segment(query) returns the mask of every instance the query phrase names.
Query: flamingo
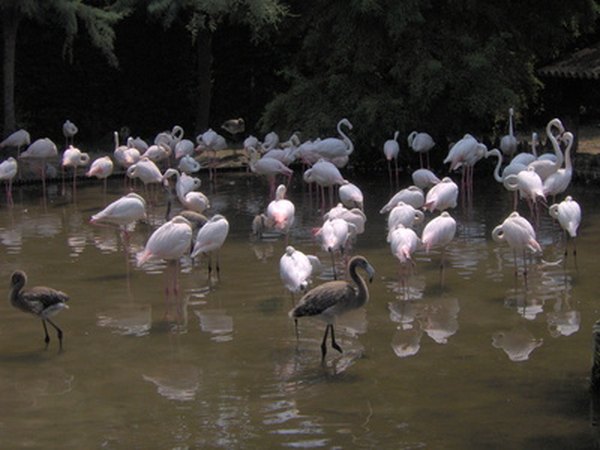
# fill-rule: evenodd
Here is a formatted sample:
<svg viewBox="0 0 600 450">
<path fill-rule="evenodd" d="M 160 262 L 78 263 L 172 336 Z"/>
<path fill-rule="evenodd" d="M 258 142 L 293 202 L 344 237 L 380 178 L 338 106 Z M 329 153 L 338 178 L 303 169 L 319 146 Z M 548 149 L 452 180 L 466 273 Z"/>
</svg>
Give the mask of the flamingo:
<svg viewBox="0 0 600 450">
<path fill-rule="evenodd" d="M 182 139 L 181 141 L 177 142 L 174 148 L 174 154 L 176 159 L 180 159 L 186 156 L 192 156 L 194 152 L 195 146 L 191 140 L 187 139 Z"/>
<path fill-rule="evenodd" d="M 547 136 L 551 143 L 554 150 L 555 158 L 551 159 L 546 157 L 540 157 L 528 165 L 528 167 L 532 167 L 540 177 L 543 182 L 548 177 L 553 173 L 557 171 L 562 165 L 564 160 L 564 157 L 562 153 L 557 139 L 554 135 L 552 129 L 557 128 L 560 136 L 565 131 L 562 123 L 557 117 L 548 122 L 546 129 Z"/>
<path fill-rule="evenodd" d="M 46 322 L 50 324 L 56 331 L 59 342 L 59 347 L 62 351 L 62 345 L 63 331 L 50 319 L 64 309 L 68 309 L 67 301 L 69 300 L 69 296 L 63 292 L 44 286 L 38 286 L 26 289 L 24 288 L 27 282 L 27 276 L 24 271 L 18 270 L 11 274 L 9 297 L 10 302 L 14 307 L 22 311 L 39 317 L 42 321 L 45 334 L 45 343 L 47 348 L 50 341 L 48 332 Z"/>
<path fill-rule="evenodd" d="M 395 131 L 393 139 L 386 140 L 384 143 L 383 150 L 385 157 L 387 161 L 390 186 L 392 186 L 392 176 L 391 161 L 393 158 L 395 165 L 395 175 L 396 187 L 399 183 L 398 176 L 398 158 L 400 149 L 399 144 L 397 140 L 399 135 L 399 131 Z"/>
<path fill-rule="evenodd" d="M 322 201 L 321 208 L 325 209 L 325 187 L 328 187 L 329 191 L 330 203 L 333 204 L 333 185 L 343 185 L 346 181 L 336 166 L 331 162 L 324 159 L 320 159 L 310 168 L 305 171 L 303 175 L 303 180 L 308 183 L 315 183 L 321 188 Z"/>
<path fill-rule="evenodd" d="M 531 153 L 525 152 L 520 153 L 516 155 L 511 159 L 510 163 L 517 163 L 522 164 L 526 166 L 532 162 L 537 159 L 537 153 L 536 148 L 539 141 L 538 133 L 532 131 L 531 142 Z"/>
<path fill-rule="evenodd" d="M 116 131 L 114 131 L 114 142 L 115 146 L 113 154 L 116 162 L 123 168 L 126 169 L 137 162 L 140 158 L 140 151 L 136 148 L 132 146 L 124 145 L 119 145 L 119 133 Z"/>
<path fill-rule="evenodd" d="M 146 191 L 148 184 L 155 184 L 162 183 L 164 179 L 163 175 L 157 165 L 150 159 L 144 156 L 139 161 L 128 167 L 126 173 L 129 178 L 139 178 L 142 182 Z"/>
<path fill-rule="evenodd" d="M 67 119 L 62 126 L 62 131 L 65 138 L 65 146 L 67 147 L 74 144 L 74 136 L 79 132 L 78 127 L 74 123 Z"/>
<path fill-rule="evenodd" d="M 430 189 L 427 193 L 423 207 L 424 210 L 433 212 L 435 210 L 443 211 L 449 208 L 455 208 L 457 205 L 458 191 L 458 187 L 452 179 L 448 177 L 444 177 L 441 181 Z"/>
<path fill-rule="evenodd" d="M 229 233 L 229 223 L 223 215 L 217 214 L 208 220 L 206 224 L 200 228 L 197 234 L 191 256 L 193 258 L 200 254 L 209 254 L 208 271 L 209 280 L 212 270 L 212 253 L 216 254 L 216 265 L 217 277 L 220 278 L 219 251 L 223 245 Z"/>
<path fill-rule="evenodd" d="M 262 153 L 265 153 L 272 149 L 277 147 L 279 144 L 279 137 L 277 133 L 273 131 L 270 132 L 266 134 L 260 147 L 262 151 Z"/>
<path fill-rule="evenodd" d="M 411 175 L 412 180 L 414 185 L 415 185 L 422 189 L 426 189 L 437 184 L 441 181 L 431 170 L 422 168 L 414 171 Z"/>
<path fill-rule="evenodd" d="M 252 172 L 258 175 L 265 175 L 268 179 L 270 191 L 270 196 L 273 197 L 275 189 L 275 176 L 279 174 L 283 175 L 287 177 L 287 185 L 289 186 L 294 171 L 280 161 L 272 158 L 260 158 L 257 151 L 252 148 L 250 152 L 250 156 L 249 165 Z"/>
<path fill-rule="evenodd" d="M 406 227 L 399 222 L 394 228 L 390 230 L 387 240 L 390 245 L 390 249 L 395 258 L 399 261 L 400 271 L 403 272 L 408 264 L 415 265 L 411 255 L 419 248 L 420 241 L 415 231 L 410 228 Z M 404 282 L 404 273 L 401 273 L 402 282 Z"/>
<path fill-rule="evenodd" d="M 0 149 L 7 147 L 17 147 L 17 158 L 19 157 L 21 148 L 30 145 L 31 141 L 29 132 L 24 129 L 20 129 L 12 133 L 1 142 L 0 143 Z"/>
<path fill-rule="evenodd" d="M 350 234 L 349 238 L 354 238 L 359 234 L 365 233 L 365 225 L 367 218 L 364 212 L 358 208 L 349 209 L 343 206 L 344 205 L 340 203 L 332 208 L 323 216 L 324 220 L 329 220 L 339 218 L 345 220 L 350 226 L 349 230 Z"/>
<path fill-rule="evenodd" d="M 530 208 L 532 215 L 537 218 L 537 207 L 538 201 L 545 203 L 546 199 L 543 190 L 543 183 L 535 168 L 530 165 L 524 170 L 515 175 L 510 175 L 504 178 L 503 183 L 506 189 L 513 191 L 518 190 L 520 197 L 526 200 Z M 516 204 L 514 206 L 516 209 Z"/>
<path fill-rule="evenodd" d="M 5 185 L 7 203 L 12 206 L 13 205 L 12 188 L 12 182 L 18 171 L 18 165 L 17 160 L 13 157 L 9 157 L 0 164 L 0 180 L 4 180 L 6 187 Z"/>
<path fill-rule="evenodd" d="M 172 153 L 172 149 L 168 145 L 161 143 L 157 144 L 154 144 L 148 147 L 148 149 L 144 152 L 142 156 L 150 160 L 156 164 L 162 163 L 163 161 L 167 161 L 170 157 Z"/>
<path fill-rule="evenodd" d="M 517 274 L 517 251 L 523 252 L 524 272 L 525 280 L 527 277 L 527 268 L 525 251 L 529 250 L 535 253 L 541 253 L 542 249 L 536 238 L 536 234 L 534 229 L 530 222 L 526 219 L 520 216 L 518 212 L 514 211 L 506 218 L 502 224 L 494 228 L 492 232 L 492 237 L 495 242 L 506 242 L 513 251 L 514 255 L 515 269 L 515 277 Z"/>
<path fill-rule="evenodd" d="M 354 226 L 351 225 L 345 220 L 341 218 L 326 219 L 321 228 L 314 234 L 321 240 L 321 247 L 331 255 L 333 276 L 337 280 L 337 276 L 335 268 L 335 252 L 339 251 L 343 254 L 345 246 L 350 236 L 351 231 L 350 228 Z"/>
<path fill-rule="evenodd" d="M 134 224 L 139 220 L 146 218 L 146 202 L 138 193 L 130 193 L 108 204 L 104 209 L 92 216 L 90 220 L 90 224 L 107 225 L 114 225 L 121 229 L 126 238 L 127 236 L 127 228 Z"/>
<path fill-rule="evenodd" d="M 412 228 L 416 224 L 422 223 L 424 220 L 424 216 L 423 212 L 416 209 L 412 206 L 403 202 L 399 202 L 390 212 L 387 219 L 388 235 L 388 240 L 389 242 L 391 232 L 400 224 L 407 228 Z"/>
<path fill-rule="evenodd" d="M 201 164 L 190 155 L 185 155 L 179 160 L 178 168 L 180 171 L 189 175 L 190 174 L 198 172 L 201 168 Z"/>
<path fill-rule="evenodd" d="M 549 207 L 549 215 L 557 220 L 564 231 L 566 236 L 568 235 L 573 241 L 573 254 L 576 255 L 576 251 L 575 240 L 581 220 L 581 208 L 577 201 L 574 200 L 571 196 L 567 196 L 562 202 L 554 204 Z M 567 255 L 567 247 L 565 244 L 565 259 Z"/>
<path fill-rule="evenodd" d="M 338 193 L 341 203 L 348 208 L 358 208 L 363 210 L 364 206 L 364 197 L 362 192 L 360 188 L 354 184 L 350 182 L 346 180 L 339 188 Z"/>
<path fill-rule="evenodd" d="M 171 293 L 176 299 L 179 291 L 178 276 L 178 267 L 180 258 L 185 255 L 189 254 L 192 241 L 192 227 L 189 221 L 181 216 L 175 216 L 155 230 L 151 235 L 146 244 L 144 250 L 137 255 L 137 266 L 140 267 L 148 261 L 156 259 L 162 259 L 167 261 L 165 292 L 166 299 L 169 300 Z"/>
<path fill-rule="evenodd" d="M 427 159 L 427 166 L 429 169 L 430 163 L 429 151 L 435 146 L 435 142 L 430 134 L 423 132 L 412 131 L 407 137 L 408 145 L 414 152 L 419 154 L 420 162 L 420 167 L 423 168 L 423 154 L 425 154 Z"/>
<path fill-rule="evenodd" d="M 392 210 L 399 202 L 403 202 L 412 206 L 415 208 L 420 208 L 424 205 L 425 201 L 425 196 L 422 189 L 417 186 L 410 186 L 401 190 L 392 197 L 380 210 L 380 214 L 386 213 Z"/>
<path fill-rule="evenodd" d="M 439 215 L 426 224 L 422 232 L 421 242 L 427 254 L 432 248 L 441 247 L 442 249 L 442 253 L 440 266 L 441 276 L 443 281 L 445 248 L 454 238 L 456 231 L 456 221 L 448 212 L 444 211 Z"/>
<path fill-rule="evenodd" d="M 311 282 L 313 271 L 320 269 L 320 262 L 317 256 L 311 255 L 307 255 L 291 246 L 287 246 L 284 253 L 280 259 L 279 263 L 280 277 L 285 287 L 291 294 L 293 299 L 294 294 L 305 291 Z"/>
<path fill-rule="evenodd" d="M 572 132 L 565 132 L 562 137 L 562 140 L 565 141 L 567 146 L 564 153 L 564 160 L 565 166 L 564 168 L 560 168 L 555 172 L 547 177 L 543 182 L 543 192 L 546 197 L 551 196 L 555 197 L 567 189 L 571 181 L 573 171 L 570 153 L 574 139 Z"/>
<path fill-rule="evenodd" d="M 208 159 L 209 175 L 209 179 L 214 182 L 216 181 L 217 151 L 222 150 L 226 147 L 226 143 L 225 138 L 210 128 L 196 137 L 196 141 L 200 149 L 208 151 L 212 153 L 212 157 Z"/>
<path fill-rule="evenodd" d="M 513 122 L 514 110 L 511 106 L 509 109 L 509 131 L 507 135 L 502 136 L 499 146 L 503 154 L 507 156 L 512 156 L 516 153 L 518 145 L 517 139 L 514 134 L 514 129 Z"/>
<path fill-rule="evenodd" d="M 369 291 L 365 281 L 357 272 L 358 267 L 366 272 L 371 283 L 375 273 L 374 269 L 364 256 L 355 256 L 348 263 L 348 271 L 351 281 L 330 281 L 313 288 L 302 297 L 297 306 L 288 312 L 289 317 L 294 319 L 296 326 L 296 333 L 298 337 L 297 319 L 301 317 L 314 316 L 326 322 L 325 333 L 321 345 L 322 363 L 324 362 L 327 350 L 326 345 L 329 330 L 331 330 L 331 341 L 332 347 L 341 353 L 343 349 L 335 342 L 334 329 L 335 319 L 346 312 L 360 308 L 369 301 Z"/>
<path fill-rule="evenodd" d="M 76 198 L 76 183 L 77 171 L 78 167 L 89 165 L 90 157 L 88 153 L 83 152 L 79 149 L 71 145 L 63 152 L 62 161 L 62 168 L 71 167 L 73 171 L 73 197 Z"/>
<path fill-rule="evenodd" d="M 295 206 L 291 201 L 285 198 L 286 192 L 287 190 L 285 185 L 282 184 L 277 187 L 275 199 L 268 204 L 266 213 L 267 219 L 274 229 L 286 235 L 286 244 L 287 244 L 290 228 L 293 226 L 295 218 Z"/>
<path fill-rule="evenodd" d="M 341 138 L 337 138 L 331 137 L 320 140 L 314 143 L 315 144 L 314 151 L 323 157 L 330 160 L 337 157 L 349 156 L 354 151 L 354 145 L 347 135 L 342 131 L 341 126 L 343 125 L 352 130 L 353 126 L 347 118 L 342 118 L 337 125 L 337 130 Z"/>
<path fill-rule="evenodd" d="M 110 156 L 106 155 L 107 156 L 100 157 L 94 160 L 86 174 L 87 177 L 91 177 L 94 176 L 99 179 L 103 179 L 104 191 L 104 195 L 106 195 L 107 185 L 107 180 L 109 176 L 113 173 L 114 168 L 114 164 Z"/>
<path fill-rule="evenodd" d="M 19 155 L 20 160 L 21 159 L 39 160 L 41 164 L 41 175 L 43 191 L 43 198 L 46 199 L 46 164 L 47 160 L 58 156 L 57 148 L 54 142 L 48 138 L 40 138 L 29 145 L 26 150 Z"/>
</svg>

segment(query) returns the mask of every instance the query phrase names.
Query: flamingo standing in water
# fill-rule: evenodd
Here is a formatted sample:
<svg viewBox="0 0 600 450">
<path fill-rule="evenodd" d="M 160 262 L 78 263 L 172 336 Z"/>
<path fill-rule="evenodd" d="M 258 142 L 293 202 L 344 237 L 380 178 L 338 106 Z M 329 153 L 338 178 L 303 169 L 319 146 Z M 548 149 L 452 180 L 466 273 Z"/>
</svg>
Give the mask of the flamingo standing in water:
<svg viewBox="0 0 600 450">
<path fill-rule="evenodd" d="M 383 150 L 385 157 L 387 161 L 390 186 L 392 186 L 392 175 L 391 160 L 394 159 L 395 169 L 395 185 L 399 186 L 398 161 L 399 152 L 400 148 L 397 140 L 399 135 L 399 131 L 395 131 L 393 139 L 386 140 L 384 143 Z"/>
<path fill-rule="evenodd" d="M 364 196 L 360 188 L 354 184 L 346 180 L 339 188 L 338 193 L 341 203 L 348 208 L 358 208 L 363 210 L 364 206 Z"/>
<path fill-rule="evenodd" d="M 268 223 L 272 226 L 272 228 L 284 234 L 287 246 L 290 229 L 293 226 L 295 218 L 295 206 L 291 201 L 285 198 L 286 192 L 287 191 L 286 186 L 282 184 L 277 187 L 275 199 L 268 204 L 266 214 Z"/>
<path fill-rule="evenodd" d="M 420 244 L 420 240 L 413 229 L 406 227 L 399 222 L 394 228 L 389 231 L 387 240 L 390 245 L 390 250 L 399 262 L 399 271 L 402 282 L 405 283 L 405 273 L 407 265 L 414 266 L 414 262 L 412 258 L 413 253 L 417 250 Z"/>
<path fill-rule="evenodd" d="M 391 232 L 400 224 L 407 228 L 412 228 L 416 224 L 422 223 L 424 220 L 424 215 L 422 211 L 416 209 L 412 206 L 403 202 L 399 202 L 390 212 L 387 219 L 388 233 L 388 240 L 389 242 Z"/>
<path fill-rule="evenodd" d="M 19 159 L 34 160 L 39 162 L 41 166 L 41 175 L 43 191 L 43 198 L 46 199 L 46 164 L 48 159 L 56 158 L 58 154 L 57 148 L 54 142 L 48 138 L 40 138 L 29 145 L 25 151 L 19 155 Z"/>
<path fill-rule="evenodd" d="M 79 132 L 78 127 L 74 123 L 67 119 L 63 124 L 62 129 L 63 134 L 65 138 L 65 147 L 67 147 L 74 144 L 74 136 Z"/>
<path fill-rule="evenodd" d="M 420 208 L 424 205 L 425 201 L 425 196 L 423 190 L 417 186 L 410 186 L 401 190 L 392 197 L 380 210 L 380 214 L 386 213 L 392 210 L 399 202 L 403 202 L 412 206 L 415 208 Z"/>
<path fill-rule="evenodd" d="M 443 211 L 449 208 L 455 208 L 457 205 L 458 191 L 458 187 L 450 177 L 444 177 L 441 181 L 430 189 L 427 193 L 423 207 L 426 212 L 428 210 L 433 212 L 435 210 Z"/>
<path fill-rule="evenodd" d="M 167 261 L 165 291 L 165 295 L 168 302 L 171 297 L 176 300 L 179 292 L 178 274 L 179 268 L 179 261 L 182 256 L 189 254 L 192 242 L 192 227 L 189 221 L 181 216 L 176 216 L 166 222 L 154 231 L 148 240 L 143 251 L 137 255 L 137 266 L 140 267 L 148 261 L 156 259 L 162 259 Z"/>
<path fill-rule="evenodd" d="M 527 279 L 527 272 L 526 249 L 536 253 L 541 253 L 542 249 L 536 238 L 536 234 L 534 229 L 530 222 L 526 219 L 520 216 L 518 212 L 514 211 L 506 218 L 502 224 L 494 228 L 492 232 L 492 237 L 495 242 L 506 242 L 513 251 L 514 255 L 515 277 L 518 273 L 517 256 L 518 251 L 523 252 L 524 274 L 524 278 Z"/>
<path fill-rule="evenodd" d="M 430 160 L 429 153 L 434 146 L 435 146 L 435 142 L 431 136 L 425 132 L 420 132 L 414 131 L 409 134 L 407 138 L 408 142 L 408 146 L 415 152 L 419 154 L 420 162 L 420 167 L 423 168 L 423 154 L 427 155 L 426 156 L 427 162 L 427 167 L 430 168 Z"/>
<path fill-rule="evenodd" d="M 76 187 L 77 171 L 78 167 L 85 166 L 89 164 L 90 158 L 89 154 L 81 151 L 81 150 L 71 145 L 63 152 L 62 160 L 62 164 L 63 174 L 66 167 L 71 167 L 73 171 L 73 199 L 77 198 L 76 197 Z"/>
<path fill-rule="evenodd" d="M 296 327 L 296 334 L 298 338 L 297 319 L 301 317 L 313 316 L 323 320 L 326 324 L 325 333 L 321 345 L 322 363 L 324 363 L 327 350 L 326 343 L 329 331 L 331 331 L 331 346 L 341 354 L 342 350 L 335 340 L 334 325 L 336 318 L 349 311 L 360 308 L 369 301 L 369 292 L 366 282 L 356 271 L 360 268 L 368 274 L 369 283 L 373 280 L 375 270 L 364 256 L 355 256 L 349 261 L 347 270 L 352 282 L 338 280 L 330 281 L 313 288 L 302 297 L 297 305 L 288 313 L 289 317 L 294 319 Z"/>
<path fill-rule="evenodd" d="M 516 153 L 518 145 L 518 142 L 514 134 L 513 118 L 514 114 L 514 110 L 511 106 L 509 109 L 509 130 L 507 135 L 502 136 L 499 146 L 503 154 L 508 157 L 512 157 Z"/>
<path fill-rule="evenodd" d="M 24 129 L 20 129 L 12 133 L 1 142 L 0 143 L 0 149 L 8 147 L 17 147 L 17 159 L 20 155 L 21 148 L 30 145 L 31 139 L 29 132 Z"/>
<path fill-rule="evenodd" d="M 441 181 L 431 170 L 422 168 L 414 171 L 411 175 L 412 180 L 414 185 L 422 189 L 426 189 L 431 187 L 437 184 Z"/>
<path fill-rule="evenodd" d="M 334 218 L 325 220 L 322 226 L 315 234 L 321 241 L 321 247 L 331 255 L 333 276 L 336 280 L 337 276 L 335 268 L 335 252 L 338 251 L 343 254 L 345 246 L 350 236 L 351 231 L 349 227 L 355 227 L 342 218 Z"/>
<path fill-rule="evenodd" d="M 441 247 L 442 253 L 440 268 L 442 281 L 443 281 L 445 248 L 454 238 L 456 231 L 456 221 L 448 212 L 444 211 L 425 225 L 422 233 L 421 240 L 422 245 L 428 254 L 431 248 Z"/>
<path fill-rule="evenodd" d="M 3 180 L 5 183 L 6 197 L 8 205 L 13 205 L 12 188 L 12 182 L 18 171 L 18 165 L 17 161 L 14 157 L 10 157 L 3 161 L 0 165 L 0 180 Z"/>
<path fill-rule="evenodd" d="M 280 273 L 280 277 L 284 285 L 291 295 L 293 300 L 295 293 L 303 292 L 308 288 L 314 271 L 320 269 L 320 262 L 317 256 L 311 255 L 307 255 L 291 246 L 287 246 L 285 252 L 280 259 L 279 265 Z"/>
<path fill-rule="evenodd" d="M 560 168 L 555 172 L 547 177 L 543 182 L 543 192 L 546 197 L 551 196 L 554 198 L 559 194 L 565 191 L 568 187 L 571 181 L 573 171 L 570 153 L 574 139 L 572 132 L 565 132 L 562 137 L 561 140 L 566 142 L 567 146 L 564 153 L 564 168 Z"/>
<path fill-rule="evenodd" d="M 108 226 L 116 226 L 122 231 L 126 245 L 127 252 L 128 228 L 133 225 L 139 220 L 146 218 L 146 202 L 138 193 L 130 193 L 114 201 L 108 205 L 102 210 L 91 217 L 90 223 L 93 224 Z"/>
<path fill-rule="evenodd" d="M 94 160 L 86 174 L 87 177 L 91 177 L 94 176 L 99 179 L 103 179 L 103 192 L 106 196 L 107 186 L 107 181 L 108 177 L 112 174 L 114 169 L 114 165 L 112 159 L 107 154 L 106 156 L 100 157 Z"/>
<path fill-rule="evenodd" d="M 329 193 L 330 204 L 333 205 L 333 187 L 336 185 L 343 185 L 346 181 L 337 167 L 331 162 L 324 159 L 320 159 L 310 168 L 305 171 L 303 175 L 303 180 L 308 183 L 314 182 L 320 187 L 322 199 L 321 209 L 325 210 L 325 187 L 328 187 Z"/>
<path fill-rule="evenodd" d="M 209 259 L 208 264 L 208 276 L 210 281 L 212 269 L 212 254 L 214 253 L 216 257 L 216 265 L 217 277 L 220 278 L 219 250 L 223 245 L 229 233 L 229 223 L 223 215 L 217 214 L 208 220 L 205 225 L 200 228 L 197 234 L 191 255 L 192 259 L 201 254 L 207 254 Z"/>
<path fill-rule="evenodd" d="M 566 236 L 570 237 L 573 241 L 573 253 L 576 257 L 576 249 L 575 240 L 581 220 L 581 207 L 571 196 L 567 196 L 562 202 L 549 206 L 549 215 L 557 220 L 564 231 Z M 565 259 L 567 255 L 567 241 L 565 244 Z"/>
<path fill-rule="evenodd" d="M 22 311 L 39 317 L 42 321 L 45 334 L 45 342 L 47 347 L 50 341 L 46 323 L 48 323 L 56 330 L 60 349 L 62 349 L 62 345 L 63 331 L 50 319 L 64 309 L 68 309 L 67 301 L 69 300 L 69 296 L 65 293 L 46 286 L 38 286 L 26 289 L 24 288 L 27 282 L 27 275 L 22 270 L 17 270 L 11 274 L 9 297 L 12 306 Z"/>
<path fill-rule="evenodd" d="M 353 126 L 347 118 L 342 118 L 337 125 L 337 130 L 341 138 L 331 137 L 315 141 L 313 150 L 324 158 L 330 160 L 337 158 L 350 156 L 354 149 L 354 145 L 348 136 L 342 131 L 341 126 L 345 125 L 348 129 L 352 130 Z"/>
<path fill-rule="evenodd" d="M 276 175 L 280 174 L 287 177 L 287 181 L 286 186 L 289 186 L 293 175 L 293 170 L 288 167 L 279 160 L 272 158 L 261 158 L 255 149 L 251 148 L 250 151 L 250 157 L 249 164 L 250 170 L 258 175 L 264 175 L 267 177 L 269 184 L 269 193 L 271 198 L 273 198 L 275 191 Z"/>
</svg>

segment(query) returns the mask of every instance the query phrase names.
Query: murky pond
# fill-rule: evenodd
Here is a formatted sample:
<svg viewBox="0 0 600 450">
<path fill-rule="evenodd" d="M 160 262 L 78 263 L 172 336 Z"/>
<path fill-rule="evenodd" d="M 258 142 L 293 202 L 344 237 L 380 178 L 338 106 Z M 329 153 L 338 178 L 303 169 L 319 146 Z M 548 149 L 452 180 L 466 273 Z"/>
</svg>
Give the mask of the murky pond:
<svg viewBox="0 0 600 450">
<path fill-rule="evenodd" d="M 0 448 L 356 448 L 455 449 L 506 448 L 592 448 L 597 439 L 588 394 L 593 323 L 599 318 L 597 259 L 599 214 L 598 189 L 574 185 L 568 190 L 582 205 L 583 221 L 577 243 L 578 255 L 562 263 L 564 241 L 559 226 L 543 213 L 537 236 L 545 252 L 529 266 L 528 281 L 515 277 L 512 252 L 491 240 L 491 230 L 511 212 L 512 197 L 494 182 L 477 178 L 472 209 L 460 206 L 451 212 L 458 222 L 457 236 L 447 250 L 444 278 L 440 277 L 440 252 L 418 253 L 415 272 L 404 285 L 385 239 L 386 218 L 378 212 L 391 195 L 385 174 L 354 180 L 365 192 L 366 230 L 355 242 L 352 252 L 365 255 L 376 269 L 368 306 L 347 316 L 335 327 L 342 354 L 329 350 L 324 367 L 320 362 L 323 322 L 300 320 L 298 341 L 287 313 L 293 303 L 279 277 L 279 260 L 286 246 L 283 237 L 268 236 L 260 241 L 250 239 L 251 219 L 267 206 L 267 182 L 246 172 L 222 174 L 214 190 L 201 175 L 212 205 L 209 214 L 220 213 L 230 219 L 230 234 L 220 254 L 220 277 L 208 279 L 206 261 L 181 261 L 179 302 L 166 302 L 163 289 L 166 265 L 160 261 L 137 268 L 134 259 L 153 230 L 165 220 L 166 200 L 160 191 L 149 202 L 149 218 L 130 234 L 127 253 L 120 235 L 113 229 L 89 225 L 90 216 L 124 193 L 122 178 L 111 179 L 104 199 L 101 182 L 80 184 L 76 201 L 57 184 L 49 188 L 47 205 L 42 203 L 40 186 L 16 187 L 12 209 L 0 198 L 0 276 L 8 292 L 9 274 L 18 267 L 26 271 L 31 285 L 46 284 L 70 294 L 69 308 L 55 318 L 64 331 L 64 351 L 60 352 L 52 329 L 50 346 L 45 350 L 41 322 L 0 301 Z M 296 204 L 297 220 L 289 239 L 297 249 L 318 255 L 326 268 L 331 260 L 314 239 L 313 228 L 321 224 L 320 213 L 297 176 L 288 196 Z"/>
</svg>

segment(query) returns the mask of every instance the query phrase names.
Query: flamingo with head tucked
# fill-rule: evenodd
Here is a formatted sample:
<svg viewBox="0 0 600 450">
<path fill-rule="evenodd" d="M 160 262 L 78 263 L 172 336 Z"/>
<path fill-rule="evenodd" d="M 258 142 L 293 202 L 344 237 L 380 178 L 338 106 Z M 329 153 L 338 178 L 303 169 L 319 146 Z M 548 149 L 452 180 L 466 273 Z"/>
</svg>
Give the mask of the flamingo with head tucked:
<svg viewBox="0 0 600 450">
<path fill-rule="evenodd" d="M 391 161 L 394 160 L 395 168 L 395 177 L 396 187 L 399 183 L 398 174 L 398 158 L 400 149 L 398 141 L 399 131 L 395 131 L 393 138 L 385 141 L 383 147 L 383 151 L 387 162 L 390 185 L 392 187 L 392 174 Z"/>
<path fill-rule="evenodd" d="M 566 236 L 570 237 L 573 241 L 573 253 L 576 257 L 576 249 L 575 240 L 581 221 L 581 208 L 577 201 L 574 200 L 571 196 L 567 196 L 562 202 L 554 204 L 549 207 L 549 214 L 558 221 Z M 565 242 L 565 259 L 567 255 L 567 245 Z"/>
<path fill-rule="evenodd" d="M 13 206 L 12 187 L 12 182 L 18 171 L 18 164 L 16 158 L 10 157 L 3 161 L 0 165 L 0 180 L 3 180 L 5 183 L 6 197 L 8 205 Z"/>
</svg>

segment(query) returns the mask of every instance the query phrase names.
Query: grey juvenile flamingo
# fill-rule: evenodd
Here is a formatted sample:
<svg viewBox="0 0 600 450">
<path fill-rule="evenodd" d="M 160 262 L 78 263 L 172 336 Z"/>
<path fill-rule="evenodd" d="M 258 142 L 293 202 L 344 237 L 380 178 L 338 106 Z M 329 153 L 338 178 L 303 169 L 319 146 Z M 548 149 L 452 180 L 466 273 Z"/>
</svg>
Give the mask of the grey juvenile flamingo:
<svg viewBox="0 0 600 450">
<path fill-rule="evenodd" d="M 27 289 L 23 289 L 27 281 L 27 275 L 22 270 L 16 270 L 11 276 L 9 298 L 12 305 L 20 310 L 34 315 L 41 318 L 44 327 L 46 348 L 48 346 L 50 339 L 47 328 L 46 321 L 56 330 L 59 341 L 60 349 L 62 349 L 62 340 L 63 332 L 50 318 L 58 313 L 62 310 L 68 308 L 67 302 L 69 298 L 66 293 L 44 286 L 38 286 Z"/>
<path fill-rule="evenodd" d="M 322 362 L 326 355 L 326 342 L 329 330 L 331 329 L 331 339 L 332 347 L 341 353 L 342 349 L 335 340 L 333 323 L 337 317 L 351 310 L 357 309 L 366 304 L 369 298 L 369 293 L 366 281 L 356 272 L 359 267 L 366 271 L 371 282 L 375 272 L 373 268 L 364 256 L 356 255 L 348 262 L 348 272 L 352 282 L 338 280 L 326 282 L 312 289 L 301 298 L 298 304 L 289 313 L 289 317 L 294 318 L 296 326 L 298 317 L 315 316 L 327 323 L 321 346 Z"/>
</svg>

